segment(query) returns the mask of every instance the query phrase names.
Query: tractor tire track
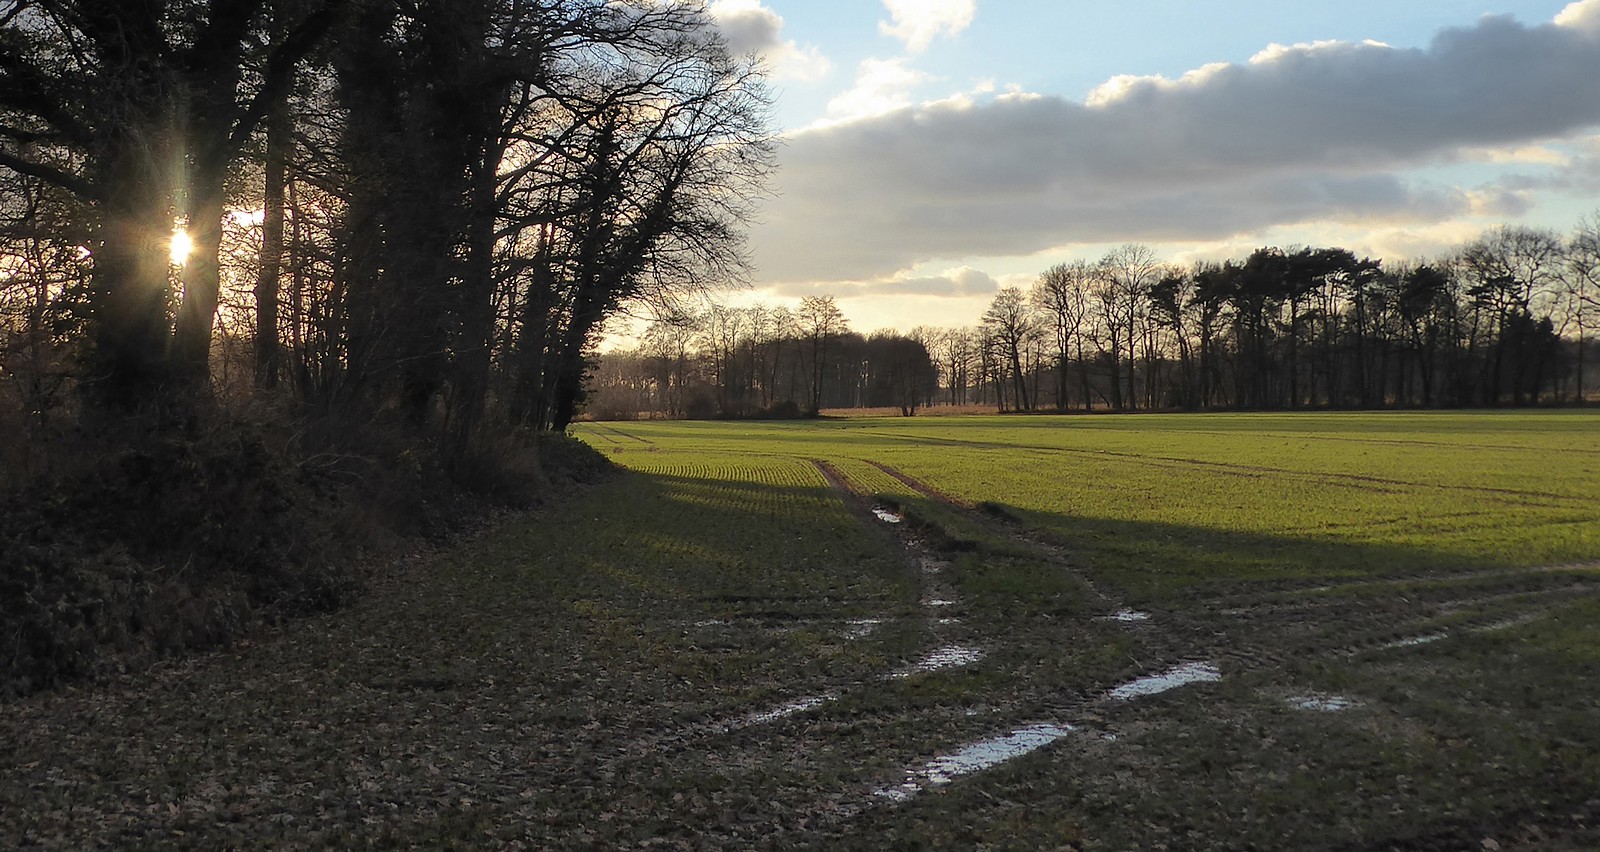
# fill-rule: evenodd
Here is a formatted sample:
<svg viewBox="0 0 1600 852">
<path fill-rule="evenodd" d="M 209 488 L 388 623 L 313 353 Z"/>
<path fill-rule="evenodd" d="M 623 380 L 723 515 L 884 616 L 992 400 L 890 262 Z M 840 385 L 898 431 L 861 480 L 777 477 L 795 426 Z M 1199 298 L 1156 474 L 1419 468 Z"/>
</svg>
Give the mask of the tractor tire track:
<svg viewBox="0 0 1600 852">
<path fill-rule="evenodd" d="M 895 724 L 946 732 L 959 747 L 903 754 L 904 778 L 883 777 L 880 784 L 819 791 L 804 809 L 812 836 L 847 836 L 859 820 L 951 779 L 938 774 L 973 749 L 1037 738 L 1013 756 L 1048 746 L 1056 737 L 1109 735 L 1122 720 L 1164 714 L 1159 706 L 1134 706 L 1142 685 L 1181 671 L 1201 671 L 1207 681 L 1227 673 L 1289 671 L 1309 658 L 1358 658 L 1406 650 L 1467 632 L 1484 632 L 1533 621 L 1566 603 L 1600 593 L 1600 565 L 1584 564 L 1537 569 L 1391 575 L 1342 583 L 1294 581 L 1273 589 L 1223 590 L 1190 599 L 1191 607 L 1152 611 L 1147 619 L 1119 626 L 1137 639 L 1131 669 L 1069 690 L 1013 684 L 981 724 L 963 723 L 950 708 L 881 708 L 830 715 L 823 708 L 843 697 L 879 688 L 896 673 L 851 680 L 815 681 L 787 702 L 637 739 L 604 762 L 616 773 L 626 772 L 640 752 L 667 751 L 714 763 L 723 760 L 747 763 L 771 758 L 774 751 L 854 750 L 881 761 L 882 747 L 873 748 L 874 733 Z M 937 643 L 966 626 L 941 626 L 933 600 L 958 601 L 955 589 L 942 577 L 948 564 L 931 550 L 926 535 L 914 524 L 888 521 L 874 501 L 833 464 L 817 459 L 811 463 L 858 520 L 898 546 L 908 567 L 918 572 L 922 616 Z M 1100 589 L 1062 548 L 1016 520 L 954 497 L 888 465 L 869 461 L 872 466 L 937 505 L 1080 582 L 1101 614 L 1083 617 L 1086 622 L 1120 620 L 1121 599 Z M 983 771 L 996 760 L 955 774 Z"/>
</svg>

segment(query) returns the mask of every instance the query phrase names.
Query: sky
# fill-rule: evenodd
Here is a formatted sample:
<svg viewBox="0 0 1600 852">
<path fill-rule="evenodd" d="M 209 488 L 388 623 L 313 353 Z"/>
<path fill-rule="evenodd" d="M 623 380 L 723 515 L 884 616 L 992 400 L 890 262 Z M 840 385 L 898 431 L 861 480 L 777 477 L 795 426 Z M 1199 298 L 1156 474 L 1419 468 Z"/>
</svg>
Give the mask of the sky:
<svg viewBox="0 0 1600 852">
<path fill-rule="evenodd" d="M 1498 224 L 1525 224 L 1565 231 L 1600 207 L 1600 0 L 1118 0 L 712 0 L 712 12 L 734 50 L 760 54 L 770 69 L 775 123 L 783 135 L 772 193 L 748 231 L 754 268 L 749 289 L 728 301 L 791 305 L 805 295 L 833 295 L 856 330 L 972 325 L 1001 286 L 1027 286 L 1055 262 L 1096 258 L 1125 241 L 1150 244 L 1170 263 L 1240 257 L 1263 245 L 1333 245 L 1391 261 L 1436 256 Z"/>
</svg>

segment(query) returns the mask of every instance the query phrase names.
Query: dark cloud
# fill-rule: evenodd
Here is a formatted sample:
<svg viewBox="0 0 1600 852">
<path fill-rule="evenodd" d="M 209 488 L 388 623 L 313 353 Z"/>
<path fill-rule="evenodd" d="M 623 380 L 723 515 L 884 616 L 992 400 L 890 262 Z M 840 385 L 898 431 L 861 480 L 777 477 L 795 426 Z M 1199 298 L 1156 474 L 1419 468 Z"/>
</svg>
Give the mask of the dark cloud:
<svg viewBox="0 0 1600 852">
<path fill-rule="evenodd" d="M 765 55 L 782 46 L 781 34 L 783 23 L 782 18 L 772 10 L 757 3 L 735 3 L 725 2 L 712 7 L 716 22 L 732 54 L 741 55 L 752 53 Z"/>
<path fill-rule="evenodd" d="M 1526 26 L 1506 17 L 1486 17 L 1473 26 L 1444 30 L 1427 49 L 1397 49 L 1377 44 L 1330 43 L 1269 48 L 1248 63 L 1207 66 L 1178 80 L 1119 77 L 1080 103 L 1054 97 L 1007 96 L 979 104 L 956 100 L 795 134 L 783 151 L 779 190 L 754 237 L 759 273 L 769 280 L 867 280 L 931 259 L 1024 254 L 1068 243 L 1215 239 L 1282 224 L 1322 220 L 1432 222 L 1486 207 L 1514 211 L 1527 202 L 1507 191 L 1488 198 L 1460 189 L 1402 180 L 1398 170 L 1452 160 L 1461 148 L 1501 146 L 1569 136 L 1600 123 L 1600 0 L 1585 0 L 1551 24 Z"/>
</svg>

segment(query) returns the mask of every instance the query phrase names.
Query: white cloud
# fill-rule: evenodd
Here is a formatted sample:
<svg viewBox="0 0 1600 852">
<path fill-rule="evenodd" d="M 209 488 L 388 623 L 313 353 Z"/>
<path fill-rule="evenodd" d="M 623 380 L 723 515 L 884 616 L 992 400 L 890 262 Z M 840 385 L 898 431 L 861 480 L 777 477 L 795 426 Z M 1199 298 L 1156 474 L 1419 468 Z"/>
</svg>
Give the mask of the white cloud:
<svg viewBox="0 0 1600 852">
<path fill-rule="evenodd" d="M 891 21 L 879 22 L 879 31 L 902 41 L 910 53 L 919 53 L 927 48 L 933 40 L 941 35 L 955 36 L 968 27 L 976 15 L 976 0 L 881 0 L 891 16 Z"/>
<path fill-rule="evenodd" d="M 960 266 L 932 275 L 918 275 L 909 270 L 903 270 L 890 275 L 871 280 L 851 281 L 827 281 L 781 282 L 770 288 L 770 292 L 779 296 L 794 298 L 806 296 L 829 294 L 844 297 L 867 295 L 907 295 L 961 298 L 976 296 L 991 296 L 1001 285 L 989 274 L 969 266 Z"/>
<path fill-rule="evenodd" d="M 1219 262 L 1240 259 L 1264 245 L 1292 246 L 1297 245 L 1336 246 L 1346 248 L 1358 257 L 1368 257 L 1393 262 L 1440 257 L 1479 235 L 1484 227 L 1474 222 L 1452 221 L 1432 224 L 1375 227 L 1327 222 L 1316 222 L 1289 227 L 1269 229 L 1249 236 L 1213 241 L 1187 243 L 1184 247 L 1164 254 L 1169 262 L 1184 268 L 1197 261 Z"/>
<path fill-rule="evenodd" d="M 1083 104 L 1051 96 L 1014 94 L 983 99 L 958 98 L 906 108 L 919 73 L 894 60 L 864 67 L 859 84 L 830 110 L 839 121 L 794 135 L 781 154 L 780 195 L 768 208 L 753 241 L 759 272 L 767 280 L 889 281 L 895 271 L 934 261 L 1021 255 L 1066 244 L 1143 240 L 1151 243 L 1225 239 L 1308 222 L 1418 228 L 1462 217 L 1525 210 L 1538 181 L 1462 188 L 1404 178 L 1405 171 L 1500 151 L 1559 180 L 1536 147 L 1571 140 L 1600 121 L 1600 0 L 1568 6 L 1560 22 L 1527 27 L 1508 17 L 1485 17 L 1472 26 L 1441 31 L 1427 49 L 1399 49 L 1380 44 L 1328 42 L 1269 48 L 1247 63 L 1208 65 L 1174 80 L 1131 76 L 1107 82 Z"/>
<path fill-rule="evenodd" d="M 1551 166 L 1569 166 L 1572 162 L 1571 156 L 1546 145 L 1526 145 L 1512 144 L 1500 146 L 1463 148 L 1458 155 L 1465 161 L 1506 165 L 1513 164 L 1525 164 Z"/>
<path fill-rule="evenodd" d="M 1600 34 L 1600 1 L 1594 0 L 1579 0 L 1568 5 L 1555 17 L 1554 22 L 1558 25 L 1588 32 L 1592 34 Z"/>
<path fill-rule="evenodd" d="M 825 124 L 834 124 L 878 116 L 913 104 L 912 91 L 927 79 L 927 75 L 909 66 L 904 58 L 890 59 L 867 59 L 860 64 L 854 86 L 829 100 Z"/>
<path fill-rule="evenodd" d="M 796 41 L 782 39 L 783 18 L 773 10 L 764 6 L 760 0 L 716 0 L 708 8 L 733 55 L 756 54 L 764 58 L 770 66 L 773 79 L 812 81 L 826 76 L 831 69 L 831 62 L 816 46 L 801 46 Z"/>
</svg>

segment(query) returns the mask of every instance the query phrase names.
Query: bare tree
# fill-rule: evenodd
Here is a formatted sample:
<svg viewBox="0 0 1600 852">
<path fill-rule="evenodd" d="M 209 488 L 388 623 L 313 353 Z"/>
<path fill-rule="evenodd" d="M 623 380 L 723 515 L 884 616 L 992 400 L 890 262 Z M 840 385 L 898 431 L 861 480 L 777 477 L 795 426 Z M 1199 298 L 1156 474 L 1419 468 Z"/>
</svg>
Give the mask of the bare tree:
<svg viewBox="0 0 1600 852">
<path fill-rule="evenodd" d="M 1585 368 L 1588 333 L 1595 325 L 1596 316 L 1600 314 L 1600 210 L 1581 219 L 1567 241 L 1567 269 L 1563 280 L 1573 322 L 1577 332 L 1575 398 L 1581 402 L 1586 400 Z"/>
<path fill-rule="evenodd" d="M 1041 274 L 1030 294 L 1031 301 L 1048 320 L 1054 345 L 1056 404 L 1057 410 L 1066 410 L 1069 402 L 1069 365 L 1077 359 L 1081 372 L 1085 342 L 1084 326 L 1088 319 L 1091 292 L 1095 282 L 1095 268 L 1084 260 L 1054 265 Z M 1089 396 L 1085 393 L 1084 401 L 1087 408 Z"/>
<path fill-rule="evenodd" d="M 1147 245 L 1130 243 L 1109 251 L 1099 262 L 1099 271 L 1104 280 L 1102 303 L 1108 319 L 1118 327 L 1119 333 L 1114 335 L 1113 366 L 1113 383 L 1119 382 L 1116 349 L 1126 354 L 1127 372 L 1126 400 L 1129 405 L 1137 405 L 1136 370 L 1136 343 L 1144 329 L 1147 316 L 1148 294 L 1161 275 L 1162 265 L 1153 249 Z"/>
<path fill-rule="evenodd" d="M 262 27 L 263 0 L 210 0 L 171 14 L 163 3 L 128 3 L 111 0 L 41 0 L 5 16 L 0 55 L 0 167 L 49 182 L 81 198 L 93 224 L 90 329 L 91 361 L 85 386 L 100 411 L 129 411 L 149 404 L 178 377 L 203 378 L 217 304 L 219 250 L 228 171 L 263 117 L 284 95 L 299 60 L 308 53 L 333 22 L 333 2 L 315 5 L 269 34 Z M 181 272 L 182 295 L 175 316 L 168 302 L 172 272 L 168 252 L 175 221 L 185 221 L 194 247 Z"/>
<path fill-rule="evenodd" d="M 1556 293 L 1565 261 L 1564 242 L 1556 232 L 1519 226 L 1494 228 L 1463 248 L 1457 262 L 1472 284 L 1469 294 L 1490 323 L 1486 331 L 1491 342 L 1491 354 L 1483 363 L 1481 389 L 1484 401 L 1490 404 L 1498 403 L 1509 378 L 1514 402 L 1520 403 L 1524 394 L 1524 383 L 1506 373 L 1521 371 L 1525 365 L 1506 363 L 1512 355 L 1513 341 L 1519 330 L 1529 330 L 1536 311 L 1547 312 Z"/>
<path fill-rule="evenodd" d="M 1019 287 L 1007 287 L 998 292 L 983 316 L 982 323 L 986 335 L 994 341 L 998 348 L 998 356 L 1006 367 L 1013 385 L 1018 409 L 1026 411 L 1033 409 L 1033 401 L 1029 393 L 1027 371 L 1024 366 L 1024 360 L 1035 345 L 1040 332 L 1038 317 L 1033 312 L 1026 296 Z"/>
<path fill-rule="evenodd" d="M 830 350 L 839 337 L 848 332 L 848 324 L 843 314 L 837 306 L 833 296 L 803 297 L 794 316 L 801 339 L 805 344 L 808 355 L 808 411 L 813 415 L 820 412 L 822 406 L 824 378 L 826 374 Z"/>
</svg>

